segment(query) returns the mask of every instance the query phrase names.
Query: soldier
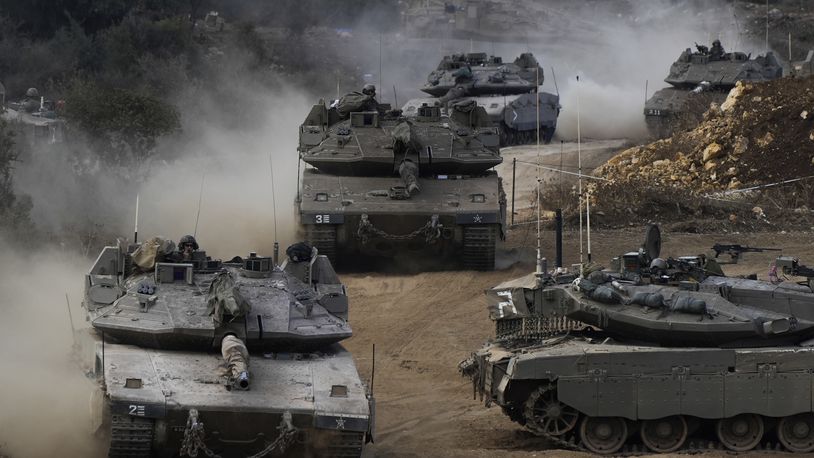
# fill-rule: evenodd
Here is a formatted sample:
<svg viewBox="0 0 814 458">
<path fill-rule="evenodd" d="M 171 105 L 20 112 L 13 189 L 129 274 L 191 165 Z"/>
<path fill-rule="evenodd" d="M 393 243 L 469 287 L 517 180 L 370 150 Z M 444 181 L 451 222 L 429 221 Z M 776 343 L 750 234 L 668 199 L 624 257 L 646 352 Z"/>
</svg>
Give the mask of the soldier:
<svg viewBox="0 0 814 458">
<path fill-rule="evenodd" d="M 30 113 L 36 112 L 40 105 L 40 98 L 37 88 L 31 87 L 26 91 L 25 96 L 21 104 L 22 109 L 27 112 Z"/>
<path fill-rule="evenodd" d="M 173 262 L 188 262 L 192 260 L 193 252 L 200 248 L 193 235 L 184 235 L 179 241 L 177 251 L 173 252 L 170 257 Z"/>
<path fill-rule="evenodd" d="M 711 59 L 716 60 L 722 59 L 725 53 L 724 49 L 721 44 L 720 40 L 717 39 L 713 41 L 712 46 L 710 50 L 710 55 Z"/>
</svg>

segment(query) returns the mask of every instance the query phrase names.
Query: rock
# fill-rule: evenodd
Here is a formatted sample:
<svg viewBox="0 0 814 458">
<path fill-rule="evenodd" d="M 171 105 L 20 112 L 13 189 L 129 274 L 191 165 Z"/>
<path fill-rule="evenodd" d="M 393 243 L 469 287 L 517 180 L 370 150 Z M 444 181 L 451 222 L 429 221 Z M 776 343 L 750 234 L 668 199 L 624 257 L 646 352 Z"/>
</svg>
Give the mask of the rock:
<svg viewBox="0 0 814 458">
<path fill-rule="evenodd" d="M 653 162 L 652 165 L 654 167 L 668 167 L 671 163 L 672 162 L 668 159 L 661 159 L 663 160 L 658 160 Z"/>
<path fill-rule="evenodd" d="M 752 213 L 756 216 L 754 217 L 760 218 L 765 217 L 765 214 L 761 207 L 757 206 L 755 206 L 754 208 L 753 206 Z"/>
<path fill-rule="evenodd" d="M 748 92 L 751 90 L 751 86 L 743 84 L 741 81 L 738 81 L 733 89 L 731 89 L 725 101 L 721 105 L 721 111 L 725 112 L 730 111 L 733 107 L 737 105 L 738 101 L 742 95 Z"/>
<path fill-rule="evenodd" d="M 729 221 L 732 223 L 736 223 L 738 219 L 737 215 L 733 214 L 730 214 L 729 217 Z"/>
<path fill-rule="evenodd" d="M 807 110 L 803 110 L 800 114 L 800 117 L 805 120 L 806 119 L 808 118 L 808 114 L 809 114 Z"/>
<path fill-rule="evenodd" d="M 763 98 L 760 96 L 753 96 L 751 100 L 756 103 L 762 102 Z"/>
<path fill-rule="evenodd" d="M 738 177 L 733 177 L 730 181 L 727 187 L 731 190 L 732 189 L 738 189 L 741 185 L 740 181 L 736 178 Z"/>
<path fill-rule="evenodd" d="M 704 164 L 704 168 L 705 170 L 709 170 L 714 169 L 717 165 L 718 164 L 714 161 L 709 161 L 705 163 Z"/>
<path fill-rule="evenodd" d="M 717 143 L 713 142 L 706 147 L 703 152 L 702 161 L 705 163 L 722 155 L 723 151 L 722 147 Z"/>
<path fill-rule="evenodd" d="M 774 141 L 774 137 L 772 133 L 770 132 L 765 132 L 767 133 L 763 136 L 757 139 L 756 142 L 759 146 L 764 147 L 768 146 L 768 145 Z"/>
<path fill-rule="evenodd" d="M 746 152 L 748 148 L 749 144 L 749 139 L 742 136 L 738 136 L 735 140 L 733 147 L 732 154 L 735 156 L 739 156 Z"/>
</svg>

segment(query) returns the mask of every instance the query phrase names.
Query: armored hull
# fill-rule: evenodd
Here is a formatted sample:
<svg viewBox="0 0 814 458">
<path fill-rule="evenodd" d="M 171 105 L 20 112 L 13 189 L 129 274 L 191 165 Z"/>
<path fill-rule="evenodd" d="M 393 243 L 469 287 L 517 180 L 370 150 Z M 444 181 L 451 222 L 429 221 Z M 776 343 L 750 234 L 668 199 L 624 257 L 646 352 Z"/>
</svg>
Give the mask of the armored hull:
<svg viewBox="0 0 814 458">
<path fill-rule="evenodd" d="M 281 435 L 278 429 L 287 414 L 297 433 L 282 440 L 286 456 L 318 456 L 335 457 L 360 456 L 371 424 L 371 405 L 357 373 L 351 355 L 338 344 L 331 345 L 316 353 L 281 353 L 252 355 L 253 387 L 248 391 L 226 391 L 218 376 L 223 364 L 219 355 L 171 350 L 151 350 L 129 345 L 105 344 L 103 354 L 99 337 L 95 338 L 97 374 L 105 382 L 106 398 L 96 397 L 94 406 L 97 421 L 111 421 L 111 441 L 110 456 L 176 456 L 193 435 L 188 422 L 192 410 L 197 410 L 197 419 L 205 429 L 194 443 L 202 455 L 204 447 L 220 456 L 247 456 L 260 453 Z"/>
<path fill-rule="evenodd" d="M 131 249 L 118 246 L 105 247 L 87 276 L 84 305 L 92 328 L 77 338 L 89 367 L 86 371 L 100 382 L 92 398 L 95 426 L 110 438 L 109 457 L 206 456 L 360 456 L 364 443 L 372 439 L 375 402 L 357 373 L 352 357 L 338 342 L 351 336 L 346 293 L 325 256 L 313 255 L 286 261 L 278 267 L 272 258 L 252 255 L 223 264 L 196 250 L 185 260 L 161 251 L 168 243 L 157 237 Z"/>
<path fill-rule="evenodd" d="M 661 243 L 658 229 L 651 227 L 643 248 L 611 261 L 620 269 L 592 272 L 584 276 L 559 272 L 551 275 L 542 270 L 487 290 L 490 316 L 496 323 L 496 338 L 460 365 L 489 405 L 496 402 L 512 418 L 534 433 L 552 439 L 560 445 L 605 454 L 637 452 L 644 448 L 660 453 L 721 446 L 733 451 L 748 451 L 776 437 L 780 442 L 771 446 L 795 452 L 814 452 L 814 422 L 811 365 L 814 361 L 814 308 L 814 294 L 808 285 L 725 277 L 719 266 L 699 256 L 665 260 L 658 257 Z M 783 256 L 777 260 L 782 267 L 808 273 L 805 268 Z M 716 253 L 726 248 L 715 244 Z"/>
<path fill-rule="evenodd" d="M 303 176 L 303 189 L 300 218 L 306 232 L 319 251 L 339 260 L 359 254 L 389 257 L 401 253 L 457 259 L 467 268 L 490 270 L 494 267 L 495 245 L 502 232 L 501 222 L 505 219 L 505 206 L 499 177 L 493 172 L 478 176 L 460 176 L 450 175 L 416 180 L 422 191 L 406 199 L 391 194 L 390 189 L 401 185 L 401 179 L 394 177 L 356 177 L 351 180 L 345 177 L 320 173 L 312 169 L 306 169 Z M 327 195 L 326 200 L 316 200 L 317 194 Z"/>
<path fill-rule="evenodd" d="M 474 379 L 476 388 L 486 401 L 500 406 L 508 416 L 535 433 L 549 438 L 561 446 L 603 454 L 638 451 L 646 448 L 654 452 L 669 452 L 684 449 L 695 450 L 723 446 L 734 451 L 751 450 L 776 435 L 782 447 L 794 452 L 814 451 L 814 415 L 812 411 L 812 375 L 810 368 L 814 361 L 814 348 L 793 346 L 760 349 L 676 348 L 622 344 L 607 340 L 599 333 L 588 339 L 575 332 L 572 337 L 543 340 L 531 348 L 506 347 L 498 343 L 488 345 L 473 356 L 474 366 L 483 377 Z"/>
<path fill-rule="evenodd" d="M 438 106 L 419 106 L 413 118 L 404 118 L 398 110 L 382 112 L 379 105 L 366 107 L 376 111 L 343 111 L 350 101 L 362 96 L 351 94 L 331 108 L 316 104 L 300 129 L 300 158 L 309 166 L 303 171 L 299 202 L 300 222 L 308 239 L 324 254 L 338 262 L 348 261 L 358 254 L 390 258 L 402 254 L 441 264 L 483 270 L 493 270 L 497 239 L 503 237 L 506 203 L 500 179 L 492 168 L 502 162 L 498 147 L 499 139 L 484 109 L 471 102 L 457 102 L 444 114 Z"/>
<path fill-rule="evenodd" d="M 697 46 L 697 53 L 687 48 L 672 65 L 665 81 L 672 86 L 658 91 L 645 102 L 644 114 L 648 128 L 652 135 L 659 138 L 669 136 L 677 126 L 694 127 L 712 102 L 721 103 L 738 81 L 749 82 L 762 82 L 782 77 L 782 68 L 772 53 L 752 59 L 750 55 L 738 52 L 714 54 L 704 46 Z"/>
<path fill-rule="evenodd" d="M 416 116 L 418 107 L 425 103 L 432 105 L 436 103 L 445 104 L 454 101 L 473 101 L 486 110 L 493 126 L 499 129 L 501 146 L 535 143 L 539 125 L 540 141 L 549 143 L 554 134 L 560 109 L 558 95 L 537 91 L 544 80 L 544 72 L 531 52 L 522 54 L 512 62 L 503 62 L 502 57 L 488 56 L 483 52 L 445 56 L 434 71 L 428 77 L 428 82 L 420 90 L 434 97 L 409 100 L 402 108 L 406 116 Z"/>
</svg>

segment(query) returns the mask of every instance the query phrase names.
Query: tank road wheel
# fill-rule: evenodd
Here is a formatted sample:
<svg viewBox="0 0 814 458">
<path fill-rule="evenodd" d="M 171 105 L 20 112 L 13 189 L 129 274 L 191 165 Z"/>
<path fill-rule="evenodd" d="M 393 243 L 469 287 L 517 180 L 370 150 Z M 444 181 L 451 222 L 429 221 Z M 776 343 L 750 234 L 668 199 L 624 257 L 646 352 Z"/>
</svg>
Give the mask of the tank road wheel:
<svg viewBox="0 0 814 458">
<path fill-rule="evenodd" d="M 727 448 L 733 451 L 740 452 L 748 451 L 758 445 L 763 436 L 764 430 L 764 424 L 762 419 L 759 415 L 753 414 L 741 414 L 733 417 L 718 420 L 716 427 L 717 436 L 723 445 Z"/>
<path fill-rule="evenodd" d="M 814 451 L 814 414 L 808 413 L 802 413 L 796 415 L 785 417 L 780 420 L 777 431 L 779 439 L 786 449 L 792 452 L 801 453 L 808 453 Z"/>
<path fill-rule="evenodd" d="M 317 248 L 319 254 L 326 255 L 329 259 L 332 265 L 336 266 L 337 229 L 337 225 L 310 225 L 306 227 L 306 240 L 310 242 L 313 246 Z"/>
<path fill-rule="evenodd" d="M 643 421 L 640 429 L 642 441 L 652 451 L 658 453 L 668 453 L 678 450 L 684 443 L 687 438 L 688 433 L 688 429 L 686 421 L 684 417 L 680 415 L 675 415 L 659 419 Z"/>
<path fill-rule="evenodd" d="M 153 426 L 154 420 L 149 418 L 121 415 L 113 415 L 111 421 L 111 439 L 109 453 L 109 458 L 125 458 L 150 457 L 153 439 Z"/>
<path fill-rule="evenodd" d="M 556 389 L 550 385 L 545 385 L 532 392 L 525 404 L 524 416 L 526 421 L 526 426 L 533 432 L 540 435 L 559 436 L 574 430 L 579 418 L 579 411 L 559 401 L 556 396 Z"/>
<path fill-rule="evenodd" d="M 496 225 L 473 225 L 463 226 L 463 250 L 462 255 L 464 268 L 468 270 L 474 270 L 489 271 L 493 270 L 495 265 L 496 231 Z"/>
<path fill-rule="evenodd" d="M 613 454 L 622 448 L 628 436 L 628 430 L 626 421 L 620 417 L 585 417 L 580 427 L 580 437 L 584 446 L 595 453 L 600 454 Z"/>
</svg>

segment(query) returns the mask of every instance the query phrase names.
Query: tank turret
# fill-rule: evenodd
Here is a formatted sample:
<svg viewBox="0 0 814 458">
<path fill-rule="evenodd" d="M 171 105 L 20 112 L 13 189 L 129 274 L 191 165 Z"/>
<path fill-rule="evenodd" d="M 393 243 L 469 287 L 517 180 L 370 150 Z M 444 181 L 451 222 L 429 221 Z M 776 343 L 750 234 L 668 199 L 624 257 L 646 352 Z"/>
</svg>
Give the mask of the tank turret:
<svg viewBox="0 0 814 458">
<path fill-rule="evenodd" d="M 278 266 L 274 259 L 253 253 L 224 262 L 209 258 L 191 235 L 183 237 L 177 249 L 173 243 L 158 237 L 127 247 L 120 245 L 105 247 L 86 276 L 84 306 L 91 328 L 80 335 L 83 348 L 94 356 L 88 372 L 98 377 L 99 389 L 90 400 L 98 425 L 111 438 L 109 456 L 194 456 L 199 453 L 211 456 L 264 455 L 272 451 L 308 455 L 344 453 L 360 457 L 364 443 L 371 439 L 374 400 L 358 375 L 351 356 L 338 342 L 351 336 L 346 292 L 327 258 L 305 243 L 288 250 L 297 253 Z"/>
<path fill-rule="evenodd" d="M 548 144 L 553 136 L 560 108 L 558 95 L 538 91 L 544 80 L 544 71 L 532 53 L 523 53 L 512 62 L 505 62 L 499 56 L 487 56 L 484 52 L 444 56 L 436 69 L 429 74 L 428 82 L 420 89 L 435 98 L 409 100 L 403 107 L 404 115 L 416 117 L 418 109 L 424 104 L 439 101 L 443 106 L 460 101 L 475 101 L 485 109 L 493 126 L 499 129 L 501 146 L 536 142 L 537 128 L 539 124 L 541 141 Z"/>
<path fill-rule="evenodd" d="M 612 260 L 613 270 L 595 270 L 587 265 L 573 273 L 543 272 L 507 282 L 487 291 L 490 316 L 496 323 L 496 338 L 461 364 L 461 371 L 472 378 L 476 391 L 530 431 L 563 446 L 605 455 L 645 448 L 658 453 L 674 452 L 694 444 L 743 452 L 776 437 L 779 442 L 768 446 L 796 452 L 814 452 L 814 430 L 806 429 L 814 416 L 810 402 L 799 402 L 797 392 L 808 392 L 814 378 L 805 368 L 814 363 L 814 349 L 809 345 L 814 334 L 814 295 L 809 285 L 724 276 L 717 262 L 705 256 L 661 257 L 659 231 L 651 229 L 643 247 Z M 779 257 L 777 268 L 794 275 L 814 274 L 792 257 Z M 715 244 L 716 255 L 769 249 Z M 776 435 L 765 431 L 776 424 Z"/>
<path fill-rule="evenodd" d="M 672 86 L 654 93 L 645 103 L 644 115 L 649 129 L 654 136 L 661 137 L 669 135 L 677 122 L 693 123 L 698 121 L 711 102 L 721 103 L 738 81 L 749 82 L 764 82 L 782 77 L 782 68 L 772 52 L 754 58 L 742 52 L 725 52 L 720 42 L 716 39 L 711 48 L 701 45 L 696 45 L 696 52 L 687 47 L 671 66 L 669 74 L 664 81 Z"/>
<path fill-rule="evenodd" d="M 505 222 L 505 198 L 499 178 L 492 169 L 503 161 L 499 153 L 499 136 L 484 109 L 471 100 L 455 101 L 444 107 L 436 103 L 420 105 L 413 117 L 403 117 L 400 111 L 378 104 L 372 95 L 353 92 L 328 106 L 321 102 L 313 107 L 300 129 L 300 158 L 306 164 L 300 196 L 300 219 L 306 230 L 306 237 L 323 253 L 334 259 L 352 259 L 361 254 L 388 257 L 407 251 L 420 258 L 424 254 L 445 263 L 464 258 L 464 268 L 494 269 L 494 248 Z"/>
</svg>

